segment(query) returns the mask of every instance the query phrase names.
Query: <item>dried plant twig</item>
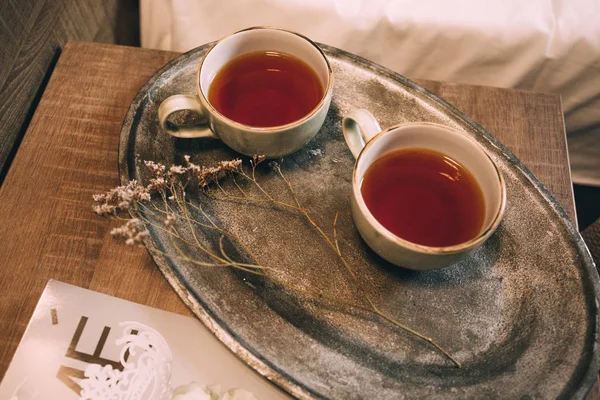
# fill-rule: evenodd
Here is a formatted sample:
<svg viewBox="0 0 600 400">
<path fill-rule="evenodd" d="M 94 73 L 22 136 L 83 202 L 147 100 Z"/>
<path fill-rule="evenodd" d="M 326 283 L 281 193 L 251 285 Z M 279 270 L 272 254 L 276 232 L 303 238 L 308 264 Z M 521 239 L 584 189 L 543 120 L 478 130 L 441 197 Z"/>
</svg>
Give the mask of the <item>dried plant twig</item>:
<svg viewBox="0 0 600 400">
<path fill-rule="evenodd" d="M 368 312 L 427 343 L 453 363 L 456 367 L 461 368 L 460 362 L 431 338 L 401 323 L 379 308 L 372 299 L 358 275 L 345 258 L 341 249 L 338 234 L 339 213 L 335 214 L 331 238 L 302 205 L 292 184 L 283 173 L 279 163 L 271 162 L 270 167 L 282 181 L 293 199 L 292 203 L 277 199 L 264 188 L 257 176 L 257 167 L 265 161 L 265 156 L 254 156 L 250 161 L 250 171 L 245 170 L 240 159 L 219 162 L 215 167 L 200 166 L 192 162 L 189 156 L 184 156 L 185 165 L 173 165 L 168 168 L 164 165 L 150 161 L 144 162 L 151 175 L 146 186 L 134 181 L 94 197 L 93 211 L 100 215 L 118 218 L 121 211 L 133 211 L 137 217 L 129 220 L 122 226 L 111 231 L 111 235 L 124 239 L 127 245 L 140 245 L 145 242 L 147 249 L 153 254 L 203 267 L 229 267 L 247 273 L 269 279 L 283 287 L 308 296 Z M 316 290 L 298 287 L 277 277 L 277 268 L 262 265 L 249 247 L 236 235 L 218 224 L 204 208 L 201 201 L 196 204 L 189 200 L 186 190 L 190 187 L 196 187 L 209 201 L 237 201 L 255 205 L 275 207 L 295 213 L 304 219 L 318 234 L 336 255 L 367 305 L 351 304 Z M 156 248 L 150 240 L 146 227 L 168 233 L 175 255 Z M 249 262 L 234 260 L 225 248 L 225 238 L 246 255 Z M 219 235 L 217 248 L 212 250 L 205 238 L 211 232 Z M 184 246 L 200 253 L 209 261 L 198 260 L 186 254 Z M 152 196 L 159 196 L 161 203 L 151 201 Z M 258 191 L 259 196 L 253 195 L 248 185 Z M 226 178 L 230 178 L 231 185 L 222 185 Z M 236 194 L 231 194 L 226 186 L 230 186 Z M 182 229 L 190 233 L 184 236 Z"/>
</svg>

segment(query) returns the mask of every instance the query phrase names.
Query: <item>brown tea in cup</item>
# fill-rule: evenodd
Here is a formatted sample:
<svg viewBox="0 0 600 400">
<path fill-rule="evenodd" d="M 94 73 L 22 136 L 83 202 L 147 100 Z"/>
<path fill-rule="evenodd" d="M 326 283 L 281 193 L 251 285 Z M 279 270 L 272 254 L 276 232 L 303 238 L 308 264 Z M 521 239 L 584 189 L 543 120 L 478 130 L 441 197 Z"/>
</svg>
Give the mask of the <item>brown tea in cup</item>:
<svg viewBox="0 0 600 400">
<path fill-rule="evenodd" d="M 367 207 L 378 222 L 395 235 L 410 242 L 426 246 L 439 247 L 453 246 L 470 240 L 478 236 L 483 225 L 485 214 L 485 203 L 482 190 L 472 174 L 459 163 L 446 155 L 429 149 L 402 148 L 388 153 L 377 159 L 370 165 L 365 174 L 360 189 Z"/>
<path fill-rule="evenodd" d="M 323 97 L 324 89 L 318 76 L 307 63 L 294 56 L 285 53 L 272 51 L 257 51 L 241 55 L 231 60 L 218 71 L 209 89 L 208 99 L 218 112 L 231 120 L 254 127 L 272 127 L 285 125 L 301 119 L 315 109 Z"/>
</svg>

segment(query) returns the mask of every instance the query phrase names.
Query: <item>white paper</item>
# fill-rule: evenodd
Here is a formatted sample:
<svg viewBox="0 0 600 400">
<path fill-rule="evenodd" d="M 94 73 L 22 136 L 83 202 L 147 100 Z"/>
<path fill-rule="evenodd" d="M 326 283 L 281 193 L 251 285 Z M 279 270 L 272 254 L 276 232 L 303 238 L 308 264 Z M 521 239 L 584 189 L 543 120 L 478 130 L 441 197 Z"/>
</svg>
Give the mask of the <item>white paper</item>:
<svg viewBox="0 0 600 400">
<path fill-rule="evenodd" d="M 162 335 L 170 347 L 173 358 L 171 383 L 173 388 L 194 381 L 207 385 L 220 384 L 224 391 L 234 388 L 242 388 L 251 392 L 259 399 L 288 399 L 287 395 L 261 377 L 238 359 L 207 330 L 198 320 L 130 302 L 56 281 L 51 280 L 44 291 L 31 320 L 0 387 L 0 399 L 12 399 L 16 394 L 18 400 L 79 399 L 79 378 L 89 363 L 118 363 L 120 348 L 114 343 L 123 333 L 120 322 L 135 321 L 151 327 Z"/>
</svg>

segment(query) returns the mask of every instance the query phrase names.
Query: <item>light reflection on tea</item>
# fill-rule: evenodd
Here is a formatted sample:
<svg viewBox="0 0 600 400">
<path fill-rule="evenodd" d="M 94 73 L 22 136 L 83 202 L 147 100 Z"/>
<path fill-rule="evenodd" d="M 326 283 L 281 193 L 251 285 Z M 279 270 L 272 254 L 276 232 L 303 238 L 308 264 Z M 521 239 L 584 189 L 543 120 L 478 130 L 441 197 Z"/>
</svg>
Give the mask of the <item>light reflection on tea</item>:
<svg viewBox="0 0 600 400">
<path fill-rule="evenodd" d="M 285 125 L 301 119 L 315 109 L 323 97 L 324 89 L 319 78 L 309 65 L 294 56 L 285 53 L 269 51 L 258 51 L 241 55 L 231 60 L 220 69 L 209 87 L 208 100 L 221 114 L 236 122 L 255 127 L 271 127 Z"/>
<path fill-rule="evenodd" d="M 421 245 L 437 247 L 453 246 L 470 240 L 478 236 L 483 224 L 485 213 L 485 201 L 481 188 L 471 173 L 455 160 L 441 153 L 427 149 L 398 149 L 387 154 L 376 160 L 367 170 L 361 184 L 361 192 L 368 209 L 378 222 L 395 235 L 405 240 Z"/>
</svg>

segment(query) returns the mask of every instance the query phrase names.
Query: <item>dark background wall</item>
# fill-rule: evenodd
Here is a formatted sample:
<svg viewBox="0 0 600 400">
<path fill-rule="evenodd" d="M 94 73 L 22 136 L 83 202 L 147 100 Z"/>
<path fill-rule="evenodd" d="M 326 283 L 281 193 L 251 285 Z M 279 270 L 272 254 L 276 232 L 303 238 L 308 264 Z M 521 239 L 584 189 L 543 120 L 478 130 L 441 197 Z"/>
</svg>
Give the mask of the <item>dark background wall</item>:
<svg viewBox="0 0 600 400">
<path fill-rule="evenodd" d="M 18 145 L 21 140 L 62 48 L 68 40 L 91 41 L 139 46 L 139 0 L 0 0 L 0 184 L 2 183 Z"/>
</svg>

